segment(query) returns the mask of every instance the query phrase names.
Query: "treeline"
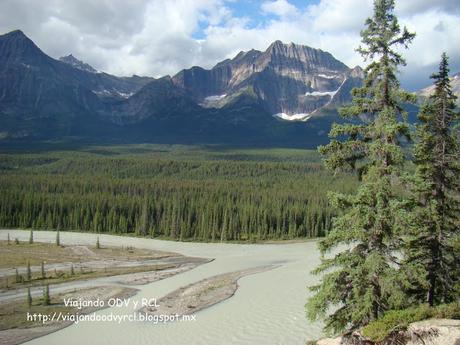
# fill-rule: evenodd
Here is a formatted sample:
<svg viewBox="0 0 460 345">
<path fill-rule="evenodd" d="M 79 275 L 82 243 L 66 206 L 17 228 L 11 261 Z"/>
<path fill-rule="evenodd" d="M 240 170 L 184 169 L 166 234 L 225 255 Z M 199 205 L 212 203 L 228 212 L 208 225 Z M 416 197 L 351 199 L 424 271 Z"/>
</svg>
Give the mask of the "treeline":
<svg viewBox="0 0 460 345">
<path fill-rule="evenodd" d="M 205 158 L 188 161 L 167 158 L 168 154 L 152 157 L 146 154 L 109 157 L 93 154 L 72 153 L 37 155 L 28 154 L 3 155 L 1 168 L 3 172 L 0 178 L 0 226 L 6 228 L 24 228 L 74 230 L 102 233 L 130 234 L 186 240 L 214 241 L 274 239 L 287 239 L 324 236 L 329 230 L 334 213 L 327 200 L 326 193 L 332 186 L 344 191 L 354 190 L 355 179 L 347 175 L 334 176 L 325 172 L 319 163 L 308 163 L 210 160 Z"/>
</svg>

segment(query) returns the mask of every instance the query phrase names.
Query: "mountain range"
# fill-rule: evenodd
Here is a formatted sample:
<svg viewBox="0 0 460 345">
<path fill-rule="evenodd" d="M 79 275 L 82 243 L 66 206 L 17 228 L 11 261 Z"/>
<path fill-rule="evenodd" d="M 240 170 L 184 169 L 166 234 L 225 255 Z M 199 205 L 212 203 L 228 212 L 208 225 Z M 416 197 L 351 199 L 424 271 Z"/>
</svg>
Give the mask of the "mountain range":
<svg viewBox="0 0 460 345">
<path fill-rule="evenodd" d="M 350 90 L 362 83 L 363 73 L 360 67 L 350 68 L 325 51 L 291 43 L 274 42 L 264 51 L 252 50 L 238 53 L 234 58 L 225 60 L 208 70 L 197 66 L 179 72 L 175 75 L 156 78 L 135 76 L 119 77 L 98 71 L 70 54 L 57 60 L 46 55 L 21 31 L 17 30 L 0 36 L 0 141 L 61 140 L 80 140 L 96 142 L 125 142 L 204 143 L 278 145 L 312 147 L 328 141 L 327 133 L 332 122 L 338 120 L 337 107 L 351 100 Z"/>
</svg>

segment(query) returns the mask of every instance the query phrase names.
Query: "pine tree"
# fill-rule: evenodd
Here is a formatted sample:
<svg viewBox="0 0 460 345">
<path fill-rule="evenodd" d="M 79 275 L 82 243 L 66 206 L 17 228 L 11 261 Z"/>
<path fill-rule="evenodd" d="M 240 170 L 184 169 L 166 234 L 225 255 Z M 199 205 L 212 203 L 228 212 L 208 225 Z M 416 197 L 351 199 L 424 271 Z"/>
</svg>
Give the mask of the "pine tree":
<svg viewBox="0 0 460 345">
<path fill-rule="evenodd" d="M 148 199 L 146 193 L 144 196 L 144 200 L 142 206 L 142 212 L 140 216 L 140 225 L 139 229 L 140 235 L 145 237 L 147 235 L 148 225 Z"/>
<path fill-rule="evenodd" d="M 56 234 L 56 238 L 55 242 L 57 246 L 60 246 L 60 230 L 58 229 Z"/>
<path fill-rule="evenodd" d="M 49 288 L 49 284 L 46 284 L 43 289 L 43 300 L 42 304 L 45 306 L 51 305 L 50 304 L 50 299 Z"/>
<path fill-rule="evenodd" d="M 22 280 L 20 274 L 19 276 L 19 272 L 17 268 L 15 270 L 15 281 L 16 283 L 20 283 L 21 281 Z"/>
<path fill-rule="evenodd" d="M 29 308 L 32 306 L 32 298 L 30 288 L 29 286 L 27 289 L 27 304 Z"/>
<path fill-rule="evenodd" d="M 34 240 L 33 235 L 33 230 L 30 230 L 29 243 L 29 244 L 33 244 Z"/>
<path fill-rule="evenodd" d="M 11 243 L 10 239 L 10 235 L 8 232 L 7 237 L 7 245 L 10 245 Z"/>
<path fill-rule="evenodd" d="M 361 183 L 356 194 L 350 195 L 330 193 L 330 202 L 342 212 L 333 221 L 332 227 L 326 238 L 319 244 L 323 262 L 314 272 L 323 275 L 320 284 L 310 289 L 316 294 L 307 302 L 307 312 L 310 319 L 324 318 L 331 307 L 335 309 L 326 319 L 326 330 L 336 332 L 355 329 L 379 318 L 388 309 L 398 307 L 402 302 L 402 292 L 395 283 L 396 272 L 394 250 L 398 244 L 395 234 L 400 231 L 397 219 L 400 203 L 396 196 L 395 185 L 405 159 L 399 141 L 401 137 L 408 135 L 408 125 L 402 120 L 405 114 L 400 104 L 414 100 L 413 96 L 401 90 L 396 75 L 399 66 L 404 65 L 405 61 L 395 49 L 399 46 L 407 47 L 415 35 L 405 28 L 401 30 L 394 12 L 394 0 L 375 0 L 373 17 L 366 20 L 365 28 L 361 33 L 363 45 L 357 49 L 365 59 L 371 61 L 364 71 L 365 75 L 363 86 L 352 91 L 352 104 L 340 109 L 341 116 L 355 121 L 347 124 L 333 126 L 329 135 L 333 138 L 347 138 L 343 140 L 333 139 L 328 145 L 319 149 L 322 154 L 327 156 L 325 163 L 330 170 L 353 169 L 358 171 Z"/>
<path fill-rule="evenodd" d="M 457 131 L 453 128 L 460 118 L 458 113 L 454 113 L 456 96 L 452 93 L 449 77 L 448 58 L 444 52 L 439 67 L 439 72 L 431 76 L 434 81 L 434 93 L 430 96 L 421 109 L 419 115 L 420 123 L 417 127 L 417 142 L 414 148 L 414 162 L 416 166 L 416 172 L 411 185 L 413 195 L 411 199 L 410 236 L 406 250 L 407 263 L 418 272 L 423 274 L 412 274 L 416 279 L 412 288 L 418 302 L 425 302 L 432 306 L 436 304 L 449 302 L 454 299 L 453 288 L 458 276 L 458 268 L 460 264 L 455 256 L 453 247 L 454 239 L 460 235 L 459 219 L 460 215 L 459 186 L 460 162 L 460 149 Z"/>
<path fill-rule="evenodd" d="M 31 281 L 32 277 L 31 267 L 30 265 L 30 261 L 28 261 L 27 264 L 27 281 Z"/>
</svg>

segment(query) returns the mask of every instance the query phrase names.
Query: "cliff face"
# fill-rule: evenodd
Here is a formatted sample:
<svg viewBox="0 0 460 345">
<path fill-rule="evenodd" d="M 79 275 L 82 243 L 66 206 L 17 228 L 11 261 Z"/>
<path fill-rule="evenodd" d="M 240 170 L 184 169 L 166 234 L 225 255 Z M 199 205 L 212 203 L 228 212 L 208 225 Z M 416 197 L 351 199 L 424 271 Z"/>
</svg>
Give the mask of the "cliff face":
<svg viewBox="0 0 460 345">
<path fill-rule="evenodd" d="M 284 44 L 280 41 L 276 41 L 264 52 L 253 50 L 246 52 L 240 52 L 234 59 L 223 61 L 210 70 L 195 67 L 179 72 L 173 79 L 174 84 L 184 89 L 199 103 L 205 107 L 221 108 L 248 90 L 254 93 L 258 100 L 269 113 L 286 120 L 306 120 L 318 113 L 323 108 L 336 105 L 350 100 L 349 92 L 351 88 L 361 83 L 363 75 L 361 68 L 350 69 L 327 52 L 294 43 Z"/>
</svg>

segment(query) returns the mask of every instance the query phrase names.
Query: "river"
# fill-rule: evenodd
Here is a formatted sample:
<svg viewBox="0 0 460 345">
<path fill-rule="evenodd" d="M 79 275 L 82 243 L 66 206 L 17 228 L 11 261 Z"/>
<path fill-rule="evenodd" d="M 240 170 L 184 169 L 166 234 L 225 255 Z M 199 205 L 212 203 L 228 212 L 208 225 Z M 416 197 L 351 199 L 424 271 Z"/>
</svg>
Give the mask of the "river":
<svg viewBox="0 0 460 345">
<path fill-rule="evenodd" d="M 315 339 L 321 336 L 321 324 L 309 322 L 306 318 L 304 306 L 309 294 L 307 287 L 319 279 L 309 273 L 319 262 L 319 254 L 315 242 L 280 244 L 250 244 L 188 243 L 106 235 L 98 235 L 102 245 L 130 246 L 176 252 L 189 256 L 207 257 L 216 259 L 193 270 L 156 282 L 138 287 L 141 291 L 131 299 L 138 302 L 143 298 L 158 298 L 180 287 L 217 274 L 268 264 L 278 264 L 278 268 L 239 279 L 239 288 L 234 296 L 218 304 L 197 313 L 195 321 L 154 324 L 147 322 L 83 322 L 26 343 L 30 345 L 79 345 L 83 344 L 114 345 L 145 345 L 149 344 L 162 345 L 247 345 L 304 345 L 307 340 Z M 61 244 L 85 244 L 94 245 L 96 238 L 95 234 L 61 232 Z M 55 232 L 34 231 L 34 241 L 52 242 L 55 240 Z M 98 312 L 98 314 L 132 314 L 132 307 L 113 307 Z M 29 231 L 9 230 L 11 238 L 28 239 Z M 6 239 L 7 231 L 1 230 L 1 239 Z"/>
</svg>

